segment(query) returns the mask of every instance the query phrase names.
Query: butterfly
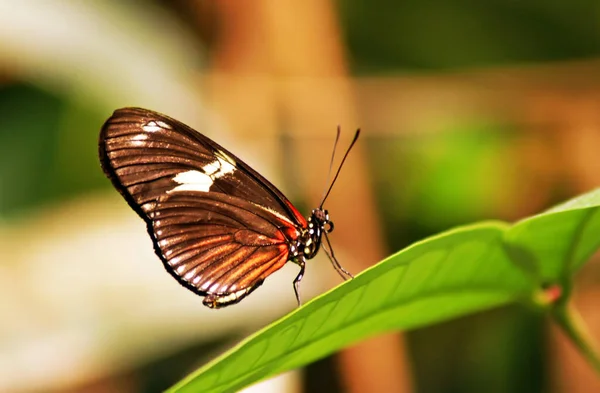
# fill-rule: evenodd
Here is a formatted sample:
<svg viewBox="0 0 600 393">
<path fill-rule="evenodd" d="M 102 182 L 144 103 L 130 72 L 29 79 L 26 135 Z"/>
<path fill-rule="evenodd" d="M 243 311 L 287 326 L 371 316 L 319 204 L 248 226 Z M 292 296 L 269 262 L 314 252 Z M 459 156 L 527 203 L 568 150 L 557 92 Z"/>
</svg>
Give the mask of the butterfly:
<svg viewBox="0 0 600 393">
<path fill-rule="evenodd" d="M 324 234 L 328 248 L 323 247 L 337 272 L 345 279 L 354 277 L 336 260 L 328 235 L 335 227 L 323 205 L 339 174 L 346 157 L 359 136 L 358 130 L 318 208 L 306 219 L 275 186 L 244 162 L 212 140 L 177 120 L 150 110 L 138 108 L 123 108 L 115 111 L 102 127 L 99 139 L 99 157 L 104 172 L 131 207 L 145 222 L 156 253 L 169 273 L 182 285 L 195 293 L 204 297 L 203 304 L 210 308 L 219 308 L 238 303 L 262 284 L 265 279 L 289 261 L 298 265 L 300 270 L 293 283 L 296 298 L 300 306 L 299 284 L 304 274 L 306 261 L 314 257 L 321 248 Z M 330 166 L 330 175 L 340 130 L 339 126 Z"/>
</svg>

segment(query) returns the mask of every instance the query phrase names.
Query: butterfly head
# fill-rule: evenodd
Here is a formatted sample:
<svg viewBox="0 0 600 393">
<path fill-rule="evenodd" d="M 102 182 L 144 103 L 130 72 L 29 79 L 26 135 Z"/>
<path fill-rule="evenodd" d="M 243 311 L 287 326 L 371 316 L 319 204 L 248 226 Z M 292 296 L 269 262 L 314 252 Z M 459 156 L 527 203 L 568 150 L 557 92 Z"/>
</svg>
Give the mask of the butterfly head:
<svg viewBox="0 0 600 393">
<path fill-rule="evenodd" d="M 334 227 L 333 223 L 330 219 L 328 211 L 321 208 L 313 210 L 309 221 L 312 221 L 324 231 L 328 233 L 332 232 Z"/>
<path fill-rule="evenodd" d="M 330 233 L 333 229 L 333 223 L 329 217 L 328 211 L 321 208 L 313 210 L 308 220 L 308 226 L 302 242 L 302 253 L 306 259 L 311 259 L 317 254 L 320 248 L 323 233 Z"/>
</svg>

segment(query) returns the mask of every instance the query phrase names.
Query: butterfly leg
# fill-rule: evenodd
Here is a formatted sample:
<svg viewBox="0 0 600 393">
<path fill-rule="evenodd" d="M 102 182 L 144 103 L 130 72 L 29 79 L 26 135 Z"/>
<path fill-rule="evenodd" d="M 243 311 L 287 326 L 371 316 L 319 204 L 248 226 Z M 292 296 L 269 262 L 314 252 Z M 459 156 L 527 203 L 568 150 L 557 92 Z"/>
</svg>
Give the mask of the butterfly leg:
<svg viewBox="0 0 600 393">
<path fill-rule="evenodd" d="M 300 271 L 296 277 L 293 282 L 295 294 L 298 304 L 298 306 L 301 306 L 301 302 L 299 292 L 299 285 L 304 275 L 305 271 L 305 260 L 303 257 L 298 260 L 296 260 L 293 262 L 300 266 Z"/>
<path fill-rule="evenodd" d="M 334 254 L 334 252 L 326 232 L 325 237 L 329 250 L 323 246 L 323 248 L 326 254 L 330 260 L 333 266 L 340 276 L 345 280 L 349 278 L 354 278 L 354 276 L 341 266 Z"/>
</svg>

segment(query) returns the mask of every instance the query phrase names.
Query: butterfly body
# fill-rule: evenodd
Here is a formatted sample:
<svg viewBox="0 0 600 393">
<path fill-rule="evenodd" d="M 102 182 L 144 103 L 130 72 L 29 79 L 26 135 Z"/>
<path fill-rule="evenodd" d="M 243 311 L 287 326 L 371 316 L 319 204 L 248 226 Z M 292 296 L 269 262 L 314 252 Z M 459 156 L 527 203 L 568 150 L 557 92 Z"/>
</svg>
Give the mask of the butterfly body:
<svg viewBox="0 0 600 393">
<path fill-rule="evenodd" d="M 304 275 L 305 261 L 314 257 L 321 247 L 322 236 L 333 229 L 328 213 L 320 207 L 306 219 L 276 187 L 237 157 L 213 141 L 182 123 L 167 116 L 141 108 L 124 108 L 115 111 L 102 128 L 99 141 L 99 154 L 103 170 L 131 207 L 145 222 L 156 253 L 163 263 L 166 270 L 183 286 L 204 297 L 203 304 L 211 308 L 218 308 L 239 302 L 262 284 L 264 279 L 290 261 L 300 266 L 300 271 L 293 283 L 298 300 L 298 284 Z"/>
</svg>

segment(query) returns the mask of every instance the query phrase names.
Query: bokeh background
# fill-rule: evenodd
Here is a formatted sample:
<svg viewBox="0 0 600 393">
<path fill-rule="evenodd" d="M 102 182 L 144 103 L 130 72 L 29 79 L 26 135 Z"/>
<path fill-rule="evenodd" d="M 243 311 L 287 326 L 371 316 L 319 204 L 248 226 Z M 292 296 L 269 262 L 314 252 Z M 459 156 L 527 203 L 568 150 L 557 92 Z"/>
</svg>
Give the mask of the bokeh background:
<svg viewBox="0 0 600 393">
<path fill-rule="evenodd" d="M 176 117 L 223 144 L 269 178 L 307 214 L 317 203 L 324 189 L 336 125 L 342 125 L 342 148 L 358 126 L 364 130 L 327 205 L 335 222 L 334 247 L 342 263 L 355 273 L 413 242 L 456 225 L 489 218 L 514 221 L 600 184 L 600 3 L 590 0 L 565 2 L 488 0 L 308 1 L 257 0 L 252 2 L 175 0 L 116 1 L 0 1 L 0 392 L 154 392 L 163 390 L 237 341 L 296 307 L 291 283 L 298 267 L 286 266 L 240 305 L 216 311 L 206 309 L 199 298 L 175 283 L 154 255 L 142 221 L 127 206 L 101 172 L 97 156 L 97 137 L 102 123 L 117 107 L 142 106 Z M 412 332 L 382 336 L 248 390 L 264 392 L 474 392 L 600 392 L 600 381 L 565 339 L 544 317 L 515 305 Z M 600 269 L 594 260 L 579 277 L 576 303 L 595 336 L 600 338 Z M 306 300 L 341 281 L 325 258 L 311 260 L 302 288 Z"/>
</svg>

